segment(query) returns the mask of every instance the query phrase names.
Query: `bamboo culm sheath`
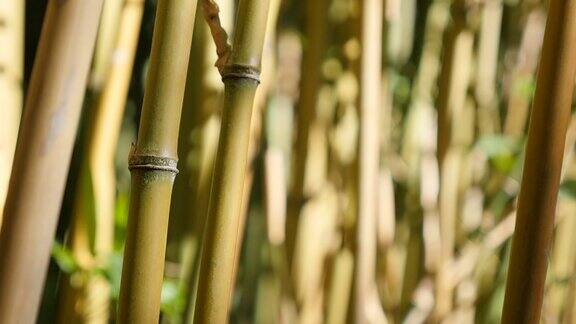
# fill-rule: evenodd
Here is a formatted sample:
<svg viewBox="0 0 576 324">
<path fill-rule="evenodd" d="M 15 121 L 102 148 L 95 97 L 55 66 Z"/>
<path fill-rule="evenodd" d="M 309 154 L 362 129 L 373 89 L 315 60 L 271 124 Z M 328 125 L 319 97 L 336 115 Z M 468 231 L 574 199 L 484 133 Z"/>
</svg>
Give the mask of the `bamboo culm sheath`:
<svg viewBox="0 0 576 324">
<path fill-rule="evenodd" d="M 236 261 L 236 246 L 241 209 L 243 187 L 248 149 L 251 117 L 255 92 L 258 84 L 258 79 L 269 6 L 269 0 L 240 0 L 238 6 L 234 42 L 229 56 L 221 69 L 222 78 L 225 85 L 224 103 L 221 130 L 216 159 L 213 179 L 201 258 L 200 278 L 195 309 L 195 323 L 218 324 L 227 322 L 231 296 L 233 289 L 234 265 Z"/>
<path fill-rule="evenodd" d="M 118 319 L 119 323 L 158 323 L 160 310 L 160 299 L 163 276 L 169 212 L 172 188 L 177 170 L 177 149 L 179 128 L 194 21 L 196 4 L 196 0 L 159 0 L 157 6 L 150 63 L 137 141 L 132 150 L 129 163 L 132 178 L 130 204 L 124 260 L 121 283 Z"/>
<path fill-rule="evenodd" d="M 576 65 L 576 0 L 551 0 L 537 79 L 536 88 L 528 135 L 522 182 L 518 203 L 516 226 L 512 244 L 502 319 L 502 323 L 539 323 L 543 297 L 550 243 L 553 232 L 555 212 L 561 174 L 563 154 L 567 129 L 569 123 Z"/>
</svg>

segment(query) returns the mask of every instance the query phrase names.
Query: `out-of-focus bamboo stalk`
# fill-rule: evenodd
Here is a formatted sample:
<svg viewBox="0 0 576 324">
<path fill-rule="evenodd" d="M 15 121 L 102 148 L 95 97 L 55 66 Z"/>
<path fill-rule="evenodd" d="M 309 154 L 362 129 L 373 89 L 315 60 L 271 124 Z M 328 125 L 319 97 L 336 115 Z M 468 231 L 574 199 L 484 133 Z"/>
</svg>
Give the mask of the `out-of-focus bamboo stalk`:
<svg viewBox="0 0 576 324">
<path fill-rule="evenodd" d="M 186 74 L 192 38 L 196 5 L 196 1 L 161 0 L 157 6 L 149 70 L 137 142 L 133 147 L 129 162 L 132 178 L 130 207 L 120 294 L 118 321 L 122 323 L 158 323 L 160 307 L 160 296 L 162 284 L 170 201 L 174 179 L 176 174 L 178 136 L 186 78 Z"/>
<path fill-rule="evenodd" d="M 576 53 L 576 1 L 551 0 L 550 4 L 531 117 L 530 122 L 522 182 L 518 203 L 516 227 L 513 238 L 502 318 L 502 323 L 538 323 L 540 318 L 549 247 L 553 230 L 555 209 L 561 173 L 566 133 L 568 125 L 576 70 L 576 61 L 572 60 Z"/>
<path fill-rule="evenodd" d="M 6 197 L 16 144 L 22 109 L 22 90 L 24 62 L 24 20 L 25 0 L 20 0 L 0 1 L 0 17 L 2 24 L 0 31 L 0 73 L 0 107 L 2 107 L 2 118 L 0 122 L 0 228 L 2 223 L 2 214 Z"/>
<path fill-rule="evenodd" d="M 342 324 L 346 323 L 348 311 L 348 308 L 352 287 L 354 264 L 354 258 L 353 254 L 349 249 L 344 248 L 335 256 L 334 261 L 332 278 L 330 282 L 329 293 L 326 314 L 327 312 L 326 323 L 329 324 Z"/>
<path fill-rule="evenodd" d="M 455 0 L 452 4 L 452 24 L 449 28 L 444 43 L 444 53 L 441 74 L 440 74 L 438 98 L 438 139 L 437 150 L 439 163 L 442 165 L 443 160 L 446 155 L 452 139 L 453 128 L 457 127 L 457 123 L 454 122 L 465 103 L 466 96 L 470 80 L 470 74 L 472 59 L 472 52 L 474 39 L 474 35 L 467 22 L 467 15 L 468 5 L 465 0 Z"/>
<path fill-rule="evenodd" d="M 195 299 L 199 276 L 201 243 L 206 219 L 214 162 L 218 141 L 220 122 L 218 108 L 221 104 L 223 88 L 218 71 L 212 68 L 217 57 L 215 46 L 210 40 L 210 32 L 203 19 L 198 19 L 195 23 L 195 28 L 188 68 L 188 73 L 179 143 L 179 149 L 186 164 L 182 174 L 183 178 L 176 180 L 170 219 L 173 238 L 169 236 L 169 241 L 174 245 L 180 244 L 181 281 L 185 292 L 186 300 L 182 318 L 184 323 L 193 323 Z M 224 28 L 232 26 L 233 4 L 229 1 L 220 1 L 220 6 L 224 8 L 220 18 Z M 197 15 L 202 13 L 200 5 L 197 10 Z M 179 257 L 169 254 L 168 257 L 173 259 Z"/>
<path fill-rule="evenodd" d="M 74 209 L 71 231 L 69 237 L 72 253 L 82 269 L 89 270 L 105 264 L 112 251 L 114 236 L 114 222 L 116 186 L 114 161 L 120 129 L 132 73 L 132 69 L 138 41 L 144 4 L 142 0 L 128 0 L 123 3 L 117 40 L 108 76 L 96 105 L 86 149 L 86 159 L 83 163 L 80 176 L 79 194 Z M 109 315 L 109 299 L 110 289 L 105 279 L 98 276 L 90 276 L 86 282 L 82 282 L 79 287 L 73 286 L 71 282 L 65 282 L 62 293 L 61 306 L 58 317 L 60 322 L 78 321 L 92 323 L 107 323 Z M 92 226 L 94 233 L 89 233 Z"/>
<path fill-rule="evenodd" d="M 0 270 L 0 323 L 33 323 L 36 318 L 50 254 L 50 249 L 56 227 L 79 117 L 100 15 L 102 1 L 60 1 L 52 0 L 48 5 L 27 98 L 20 139 L 16 151 L 9 189 L 4 212 L 4 222 L 0 236 L 0 261 L 4 266 Z M 84 37 L 78 38 L 79 33 Z"/>
<path fill-rule="evenodd" d="M 89 87 L 99 93 L 107 82 L 113 60 L 113 53 L 115 49 L 119 35 L 119 26 L 124 4 L 126 0 L 104 0 L 100 22 L 94 52 L 94 56 L 92 70 L 90 76 Z"/>
<path fill-rule="evenodd" d="M 322 81 L 321 72 L 321 67 L 325 53 L 327 26 L 328 1 L 324 0 L 307 1 L 303 7 L 305 22 L 304 30 L 305 38 L 301 69 L 300 94 L 296 112 L 296 136 L 294 148 L 289 196 L 287 222 L 287 247 L 289 259 L 293 253 L 300 210 L 306 199 L 311 196 L 306 191 L 307 165 L 310 142 L 309 136 L 311 127 L 315 120 L 319 89 Z"/>
<path fill-rule="evenodd" d="M 377 246 L 377 239 L 378 185 L 380 161 L 379 124 L 379 115 L 381 107 L 382 73 L 381 63 L 382 49 L 383 5 L 382 0 L 363 0 L 361 7 L 361 21 L 360 38 L 362 47 L 360 61 L 360 85 L 359 108 L 360 123 L 358 168 L 358 207 L 356 264 L 355 279 L 355 323 L 381 323 L 386 321 L 375 287 L 375 277 Z"/>
<path fill-rule="evenodd" d="M 496 91 L 496 80 L 498 64 L 498 55 L 500 43 L 500 36 L 502 19 L 503 5 L 501 0 L 487 0 L 483 5 L 481 19 L 481 24 L 479 34 L 478 55 L 477 60 L 478 64 L 476 68 L 477 72 L 475 92 L 477 103 L 478 101 L 479 129 L 483 134 L 494 133 L 500 131 L 500 121 L 498 109 L 498 99 Z"/>
<path fill-rule="evenodd" d="M 225 85 L 225 89 L 222 125 L 216 159 L 201 259 L 200 279 L 194 317 L 196 323 L 227 323 L 234 278 L 234 267 L 237 258 L 236 248 L 242 203 L 242 198 L 250 131 L 250 124 L 256 89 L 259 81 L 259 74 L 269 8 L 269 1 L 241 0 L 238 4 L 234 43 L 229 53 L 224 52 L 217 63 Z M 219 26 L 214 26 L 217 19 L 217 11 L 212 9 L 216 14 L 207 16 L 218 50 L 224 47 L 221 43 L 226 41 Z M 202 3 L 208 7 L 211 0 Z"/>
<path fill-rule="evenodd" d="M 522 37 L 521 44 L 518 53 L 517 63 L 512 74 L 510 82 L 509 96 L 507 104 L 507 112 L 503 130 L 504 134 L 518 138 L 524 135 L 528 117 L 529 109 L 529 105 L 531 100 L 530 85 L 538 63 L 538 59 L 542 46 L 542 40 L 546 18 L 545 14 L 541 8 L 535 8 L 528 14 Z"/>
</svg>

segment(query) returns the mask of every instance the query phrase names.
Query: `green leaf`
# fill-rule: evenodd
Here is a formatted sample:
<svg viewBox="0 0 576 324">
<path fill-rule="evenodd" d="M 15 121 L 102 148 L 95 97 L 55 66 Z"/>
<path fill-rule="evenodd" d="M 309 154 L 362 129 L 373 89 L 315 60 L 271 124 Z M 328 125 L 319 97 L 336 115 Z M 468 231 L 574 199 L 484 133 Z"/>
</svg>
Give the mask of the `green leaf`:
<svg viewBox="0 0 576 324">
<path fill-rule="evenodd" d="M 563 196 L 570 198 L 576 199 L 576 180 L 565 180 L 561 185 L 560 190 L 560 194 Z"/>
<path fill-rule="evenodd" d="M 55 241 L 53 244 L 51 253 L 54 260 L 62 271 L 68 274 L 72 273 L 78 270 L 79 268 L 78 264 L 70 250 L 60 243 Z"/>
</svg>

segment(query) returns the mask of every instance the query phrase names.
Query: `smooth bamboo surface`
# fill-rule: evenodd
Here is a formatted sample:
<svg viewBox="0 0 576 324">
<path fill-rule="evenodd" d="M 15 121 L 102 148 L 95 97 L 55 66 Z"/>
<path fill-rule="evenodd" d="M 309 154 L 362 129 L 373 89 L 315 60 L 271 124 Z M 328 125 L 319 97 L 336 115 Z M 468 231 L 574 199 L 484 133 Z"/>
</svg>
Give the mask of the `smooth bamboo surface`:
<svg viewBox="0 0 576 324">
<path fill-rule="evenodd" d="M 17 138 L 23 102 L 22 97 L 22 89 L 24 61 L 24 13 L 25 5 L 24 0 L 0 1 L 0 15 L 3 25 L 0 31 L 0 72 L 0 104 L 2 115 L 0 122 L 0 227 L 2 222 L 2 213 L 6 197 Z"/>
<path fill-rule="evenodd" d="M 118 318 L 118 323 L 157 323 L 159 319 L 161 290 L 162 286 L 168 222 L 172 189 L 176 172 L 178 136 L 194 22 L 196 1 L 184 0 L 160 0 L 157 5 L 150 63 L 137 141 L 132 150 L 129 164 L 132 176 L 131 187 L 130 208 L 121 285 Z"/>
<path fill-rule="evenodd" d="M 229 58 L 222 71 L 225 88 L 222 122 L 219 143 L 214 169 L 219 171 L 214 173 L 201 259 L 200 276 L 195 312 L 195 323 L 208 323 L 212 324 L 227 323 L 234 282 L 234 267 L 237 257 L 236 248 L 241 211 L 244 180 L 245 175 L 252 113 L 255 93 L 258 84 L 257 77 L 260 67 L 269 7 L 269 1 L 241 0 L 238 4 L 234 43 Z"/>
<path fill-rule="evenodd" d="M 4 213 L 4 221 L 0 237 L 0 323 L 35 323 L 50 255 L 50 251 L 59 213 L 82 104 L 102 4 L 101 0 L 78 0 L 60 1 L 52 0 L 48 4 L 30 85 L 27 94 L 25 110 Z"/>
<path fill-rule="evenodd" d="M 378 294 L 375 287 L 376 273 L 377 237 L 378 185 L 380 162 L 380 138 L 379 134 L 380 112 L 382 108 L 382 74 L 381 70 L 383 13 L 383 0 L 362 0 L 361 27 L 361 44 L 362 48 L 360 60 L 360 84 L 359 109 L 360 121 L 358 171 L 358 204 L 356 266 L 355 273 L 355 323 L 386 323 L 387 321 L 380 305 Z"/>
<path fill-rule="evenodd" d="M 576 67 L 576 0 L 551 0 L 550 4 L 538 74 L 535 95 L 530 122 L 522 180 L 518 204 L 516 227 L 513 238 L 502 318 L 502 323 L 539 323 L 540 319 L 550 244 L 553 231 L 555 212 L 561 172 L 566 133 L 569 122 Z"/>
</svg>

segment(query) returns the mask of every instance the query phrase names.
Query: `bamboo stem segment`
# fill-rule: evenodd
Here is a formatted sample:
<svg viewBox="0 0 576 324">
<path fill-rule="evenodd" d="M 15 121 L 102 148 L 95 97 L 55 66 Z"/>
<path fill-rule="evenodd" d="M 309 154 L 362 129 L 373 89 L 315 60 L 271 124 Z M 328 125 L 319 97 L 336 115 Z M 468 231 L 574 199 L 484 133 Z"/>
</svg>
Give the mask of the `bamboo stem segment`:
<svg viewBox="0 0 576 324">
<path fill-rule="evenodd" d="M 0 18 L 3 22 L 3 26 L 0 30 L 0 65 L 0 107 L 2 107 L 2 114 L 3 118 L 0 122 L 0 227 L 2 220 L 2 213 L 9 183 L 10 172 L 12 165 L 19 127 L 22 108 L 22 95 L 24 44 L 24 25 L 25 5 L 24 0 L 0 1 Z"/>
<path fill-rule="evenodd" d="M 177 170 L 177 149 L 179 128 L 194 21 L 196 4 L 195 0 L 160 0 L 157 6 L 149 71 L 137 141 L 131 153 L 129 164 L 132 176 L 130 206 L 123 270 L 122 275 L 118 318 L 120 323 L 157 323 L 159 318 L 161 289 L 163 276 L 169 210 L 173 184 Z"/>
<path fill-rule="evenodd" d="M 0 287 L 0 323 L 35 323 L 50 255 L 50 250 L 57 222 L 82 104 L 102 4 L 102 0 L 77 0 L 61 1 L 51 0 L 48 5 L 27 97 L 26 107 L 15 157 L 4 213 L 4 222 L 0 236 Z"/>
<path fill-rule="evenodd" d="M 242 201 L 243 187 L 248 149 L 251 118 L 255 93 L 258 83 L 260 65 L 269 7 L 269 0 L 241 0 L 238 5 L 235 37 L 231 52 L 223 65 L 219 66 L 225 86 L 224 104 L 220 137 L 216 160 L 213 180 L 201 260 L 200 279 L 195 310 L 195 323 L 227 323 L 228 313 L 233 285 L 234 266 L 237 257 L 236 248 Z M 214 37 L 214 29 L 211 25 Z"/>
<path fill-rule="evenodd" d="M 518 206 L 516 227 L 513 239 L 502 319 L 502 323 L 539 323 L 545 282 L 550 243 L 553 231 L 555 211 L 560 179 L 566 132 L 570 118 L 570 112 L 576 66 L 576 0 L 551 0 L 538 76 L 528 135 L 524 168 Z"/>
<path fill-rule="evenodd" d="M 355 280 L 356 306 L 355 311 L 356 323 L 388 323 L 380 306 L 378 296 L 375 289 L 377 244 L 377 194 L 380 159 L 379 125 L 380 119 L 382 79 L 381 59 L 382 51 L 383 1 L 379 0 L 362 0 L 361 35 L 362 52 L 360 60 L 360 79 L 361 91 L 359 100 L 360 120 L 358 169 L 358 209 L 357 232 L 357 256 Z"/>
</svg>

